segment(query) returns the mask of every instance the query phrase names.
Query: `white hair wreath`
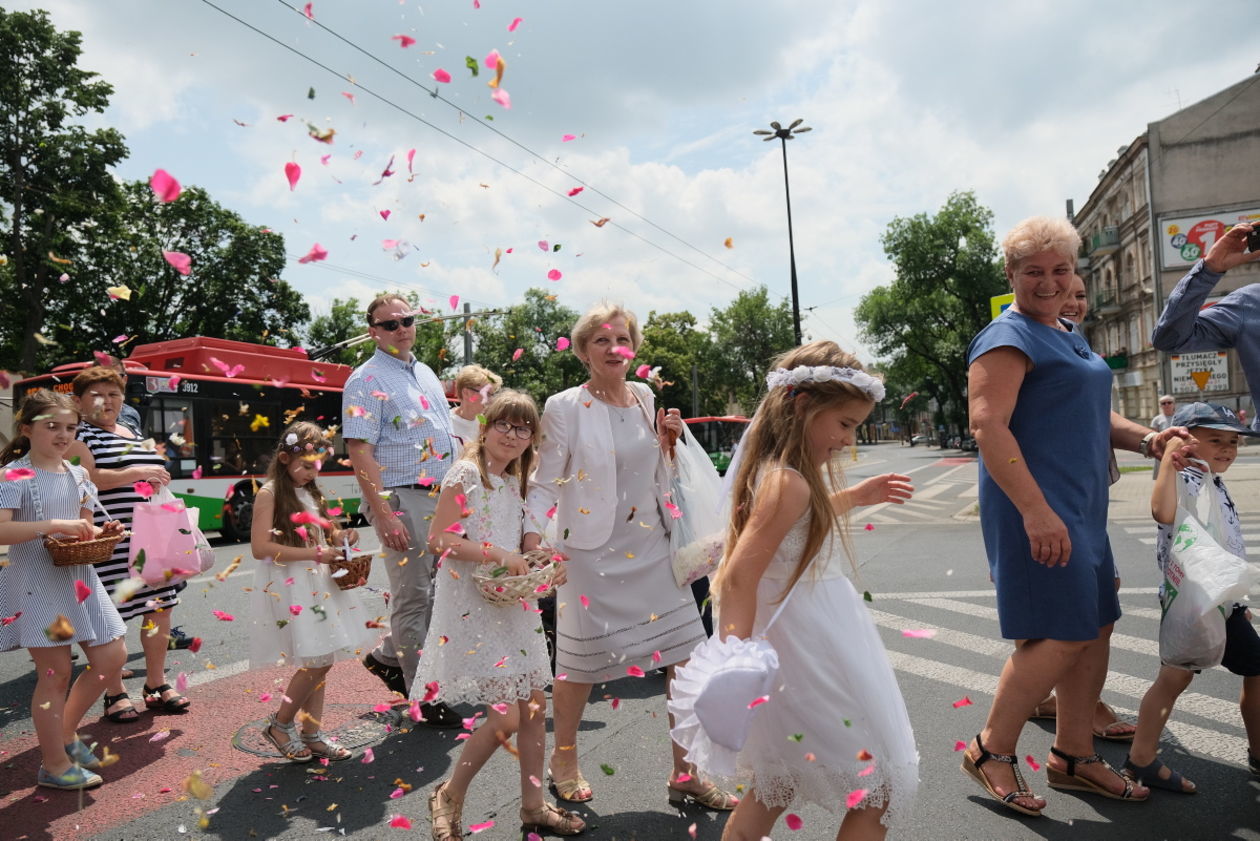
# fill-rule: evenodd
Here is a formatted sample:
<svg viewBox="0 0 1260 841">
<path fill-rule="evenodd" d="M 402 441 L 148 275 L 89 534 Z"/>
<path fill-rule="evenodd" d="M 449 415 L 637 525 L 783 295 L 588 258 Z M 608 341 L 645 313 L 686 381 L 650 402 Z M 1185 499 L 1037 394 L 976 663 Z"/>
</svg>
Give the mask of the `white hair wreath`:
<svg viewBox="0 0 1260 841">
<path fill-rule="evenodd" d="M 766 376 L 766 383 L 769 388 L 783 387 L 794 388 L 807 383 L 836 382 L 844 382 L 849 383 L 863 391 L 875 402 L 883 401 L 886 389 L 881 381 L 863 371 L 847 367 L 821 366 L 799 366 L 791 369 L 783 368 L 774 369 Z"/>
</svg>

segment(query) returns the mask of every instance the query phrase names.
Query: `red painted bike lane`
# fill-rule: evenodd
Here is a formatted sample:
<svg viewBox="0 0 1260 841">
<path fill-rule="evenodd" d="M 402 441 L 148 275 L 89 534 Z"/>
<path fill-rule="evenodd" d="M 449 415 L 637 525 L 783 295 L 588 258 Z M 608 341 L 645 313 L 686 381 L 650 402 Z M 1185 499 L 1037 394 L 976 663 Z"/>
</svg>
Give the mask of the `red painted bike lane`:
<svg viewBox="0 0 1260 841">
<path fill-rule="evenodd" d="M 97 835 L 180 801 L 188 801 L 187 829 L 194 830 L 198 821 L 194 807 L 213 809 L 213 803 L 195 799 L 185 789 L 185 781 L 195 772 L 215 788 L 278 761 L 233 748 L 232 739 L 243 726 L 272 713 L 293 668 L 249 671 L 189 687 L 186 694 L 193 704 L 184 714 L 155 714 L 142 710 L 139 722 L 119 725 L 97 718 L 98 705 L 79 730 L 88 743 L 94 740 L 119 756 L 117 762 L 100 771 L 106 782 L 94 790 L 70 793 L 34 786 L 41 759 L 33 730 L 5 742 L 0 757 L 0 808 L 0 837 L 17 841 L 40 841 Z M 356 661 L 337 663 L 329 674 L 323 730 L 330 731 L 352 723 L 375 706 L 396 699 Z M 269 691 L 274 697 L 264 702 L 260 697 Z"/>
</svg>

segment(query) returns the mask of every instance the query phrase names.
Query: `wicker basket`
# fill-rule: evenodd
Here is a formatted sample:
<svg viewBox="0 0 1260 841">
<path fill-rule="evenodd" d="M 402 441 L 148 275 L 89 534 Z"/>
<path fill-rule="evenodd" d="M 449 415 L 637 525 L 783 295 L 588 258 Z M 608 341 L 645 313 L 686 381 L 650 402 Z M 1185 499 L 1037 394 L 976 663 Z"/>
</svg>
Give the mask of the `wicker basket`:
<svg viewBox="0 0 1260 841">
<path fill-rule="evenodd" d="M 348 561 L 344 560 L 329 562 L 330 573 L 335 576 L 333 580 L 340 590 L 350 590 L 361 586 L 365 584 L 371 572 L 371 554 L 363 554 Z M 340 570 L 346 570 L 345 575 L 335 575 Z"/>
<path fill-rule="evenodd" d="M 92 564 L 109 560 L 117 543 L 124 537 L 125 532 L 101 537 L 86 541 L 71 537 L 59 538 L 46 536 L 43 543 L 51 556 L 55 566 L 71 566 Z"/>
<path fill-rule="evenodd" d="M 483 599 L 492 604 L 500 606 L 515 606 L 523 599 L 532 601 L 551 595 L 554 591 L 554 579 L 557 566 L 549 550 L 536 549 L 524 554 L 530 566 L 530 572 L 518 576 L 488 574 L 480 569 L 473 573 L 473 578 Z M 502 571 L 504 567 L 496 567 L 497 571 Z"/>
</svg>

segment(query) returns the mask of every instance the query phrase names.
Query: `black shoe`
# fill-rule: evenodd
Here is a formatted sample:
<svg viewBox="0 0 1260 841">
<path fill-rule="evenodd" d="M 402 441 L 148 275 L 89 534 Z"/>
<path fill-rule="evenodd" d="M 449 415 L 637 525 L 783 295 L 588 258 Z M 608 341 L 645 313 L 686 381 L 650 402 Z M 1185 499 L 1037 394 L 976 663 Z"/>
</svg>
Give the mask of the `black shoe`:
<svg viewBox="0 0 1260 841">
<path fill-rule="evenodd" d="M 187 649 L 191 646 L 193 638 L 182 631 L 182 626 L 176 626 L 169 631 L 168 650 Z"/>
<path fill-rule="evenodd" d="M 439 728 L 456 728 L 462 726 L 463 720 L 461 716 L 444 703 L 440 702 L 421 704 L 419 708 L 421 715 L 420 723 Z"/>
<path fill-rule="evenodd" d="M 403 671 L 401 667 L 388 665 L 375 658 L 372 653 L 368 653 L 362 661 L 365 668 L 380 679 L 390 691 L 397 693 L 405 698 L 408 693 Z"/>
</svg>

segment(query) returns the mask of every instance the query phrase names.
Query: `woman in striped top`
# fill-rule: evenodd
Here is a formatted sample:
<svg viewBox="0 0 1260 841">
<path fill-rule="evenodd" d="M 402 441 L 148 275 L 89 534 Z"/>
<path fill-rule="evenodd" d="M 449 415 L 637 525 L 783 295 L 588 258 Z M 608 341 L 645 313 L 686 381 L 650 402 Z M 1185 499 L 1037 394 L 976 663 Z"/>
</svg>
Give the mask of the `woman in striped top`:
<svg viewBox="0 0 1260 841">
<path fill-rule="evenodd" d="M 141 439 L 141 433 L 119 420 L 125 382 L 116 371 L 96 365 L 77 374 L 71 386 L 82 416 L 77 440 L 67 454 L 78 457 L 99 490 L 99 498 L 110 519 L 120 520 L 128 531 L 131 527 L 134 506 L 150 494 L 137 491 L 137 483 L 146 482 L 155 490 L 171 481 L 162 456 Z M 145 706 L 178 713 L 186 710 L 190 702 L 168 684 L 165 673 L 172 608 L 179 603 L 178 591 L 182 584 L 153 588 L 142 587 L 116 606 L 124 620 L 142 617 L 140 640 L 145 655 L 146 681 L 143 692 Z M 110 559 L 95 566 L 99 578 L 113 598 L 121 583 L 129 580 L 129 537 L 118 542 Z M 120 672 L 109 677 L 105 697 L 105 717 L 116 722 L 136 721 L 139 716 L 129 697 Z M 96 511 L 97 522 L 106 520 L 104 512 Z"/>
</svg>

